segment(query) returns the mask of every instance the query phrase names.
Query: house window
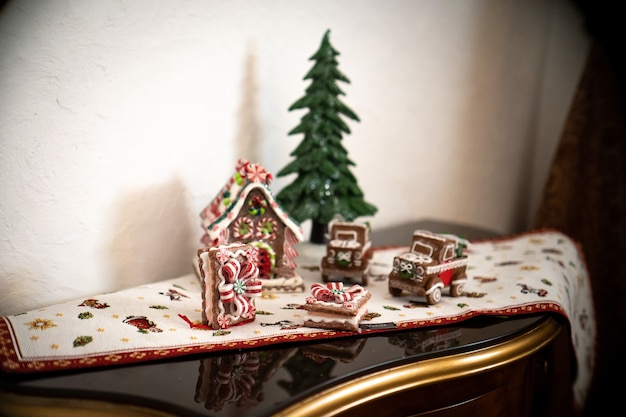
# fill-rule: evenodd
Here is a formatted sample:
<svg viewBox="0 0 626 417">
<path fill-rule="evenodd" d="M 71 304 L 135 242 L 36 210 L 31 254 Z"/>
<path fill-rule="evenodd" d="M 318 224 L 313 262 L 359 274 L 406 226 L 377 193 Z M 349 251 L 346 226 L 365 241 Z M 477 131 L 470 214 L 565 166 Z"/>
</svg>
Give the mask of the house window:
<svg viewBox="0 0 626 417">
<path fill-rule="evenodd" d="M 255 195 L 248 200 L 248 214 L 252 216 L 261 216 L 265 214 L 267 207 L 267 200 L 263 196 L 259 195 Z"/>
<path fill-rule="evenodd" d="M 269 217 L 264 217 L 258 222 L 256 230 L 256 238 L 265 240 L 269 239 L 276 239 L 277 229 L 277 224 L 275 220 Z"/>
</svg>

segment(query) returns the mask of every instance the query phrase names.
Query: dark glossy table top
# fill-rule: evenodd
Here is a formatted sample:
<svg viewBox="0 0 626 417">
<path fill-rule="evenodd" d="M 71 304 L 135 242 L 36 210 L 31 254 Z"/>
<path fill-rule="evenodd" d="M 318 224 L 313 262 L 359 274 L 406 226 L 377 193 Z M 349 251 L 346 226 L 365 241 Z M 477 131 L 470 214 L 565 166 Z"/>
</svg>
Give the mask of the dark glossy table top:
<svg viewBox="0 0 626 417">
<path fill-rule="evenodd" d="M 325 388 L 364 374 L 411 362 L 468 351 L 509 339 L 536 325 L 547 317 L 530 315 L 513 317 L 477 317 L 452 326 L 437 327 L 302 344 L 286 344 L 252 350 L 193 355 L 181 358 L 129 366 L 110 367 L 80 371 L 23 375 L 0 374 L 0 389 L 7 392 L 59 397 L 97 399 L 119 403 L 140 405 L 182 416 L 209 416 L 213 415 L 262 416 L 271 414 Z M 372 234 L 373 246 L 399 245 L 409 240 L 413 230 L 419 228 L 445 233 L 456 233 L 471 240 L 493 237 L 494 233 L 474 228 L 429 221 L 389 228 Z"/>
</svg>

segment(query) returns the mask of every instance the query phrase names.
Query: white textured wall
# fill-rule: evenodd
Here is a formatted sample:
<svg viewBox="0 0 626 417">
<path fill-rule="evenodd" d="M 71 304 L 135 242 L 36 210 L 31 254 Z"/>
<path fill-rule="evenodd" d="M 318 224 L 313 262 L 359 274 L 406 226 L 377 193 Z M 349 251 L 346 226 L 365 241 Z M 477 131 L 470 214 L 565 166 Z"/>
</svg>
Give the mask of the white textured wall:
<svg viewBox="0 0 626 417">
<path fill-rule="evenodd" d="M 366 199 L 380 208 L 371 225 L 381 227 L 411 219 L 435 218 L 487 227 L 505 233 L 528 227 L 588 48 L 579 15 L 568 1 L 516 0 L 435 1 L 425 0 L 270 0 L 266 1 L 48 0 L 11 0 L 0 11 L 0 285 L 0 315 L 188 273 L 201 234 L 198 213 L 227 181 L 239 156 L 263 163 L 274 174 L 284 166 L 302 137 L 286 136 L 303 114 L 286 110 L 308 87 L 302 79 L 326 29 L 331 29 L 331 42 L 340 52 L 339 67 L 353 83 L 343 85 L 345 102 L 362 118 L 344 140 Z M 275 193 L 293 178 L 275 180 Z"/>
</svg>

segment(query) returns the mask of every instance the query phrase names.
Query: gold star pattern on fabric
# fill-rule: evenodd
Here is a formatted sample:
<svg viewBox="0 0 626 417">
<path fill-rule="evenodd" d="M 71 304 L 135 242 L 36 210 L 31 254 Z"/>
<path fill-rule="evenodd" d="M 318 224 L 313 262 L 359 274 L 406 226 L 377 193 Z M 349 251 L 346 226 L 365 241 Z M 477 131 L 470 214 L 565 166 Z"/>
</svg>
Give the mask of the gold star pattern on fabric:
<svg viewBox="0 0 626 417">
<path fill-rule="evenodd" d="M 36 319 L 30 322 L 24 324 L 28 325 L 30 330 L 46 330 L 53 327 L 56 327 L 56 325 L 52 320 L 37 318 Z"/>
</svg>

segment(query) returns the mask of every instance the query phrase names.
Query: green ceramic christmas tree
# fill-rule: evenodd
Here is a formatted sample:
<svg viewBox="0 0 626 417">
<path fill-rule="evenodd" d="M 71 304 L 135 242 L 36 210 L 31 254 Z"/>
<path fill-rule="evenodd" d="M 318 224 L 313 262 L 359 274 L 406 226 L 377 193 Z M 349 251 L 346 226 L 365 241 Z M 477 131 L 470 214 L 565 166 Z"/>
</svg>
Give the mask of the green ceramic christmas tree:
<svg viewBox="0 0 626 417">
<path fill-rule="evenodd" d="M 342 144 L 342 135 L 351 133 L 341 115 L 358 122 L 360 118 L 338 98 L 345 94 L 336 83 L 339 81 L 350 83 L 349 79 L 338 69 L 338 51 L 334 49 L 329 40 L 330 30 L 325 33 L 318 51 L 309 59 L 316 62 L 303 79 L 311 81 L 305 95 L 290 106 L 289 110 L 309 109 L 289 135 L 304 134 L 304 138 L 290 155 L 296 158 L 277 173 L 278 178 L 296 173 L 295 180 L 280 191 L 275 197 L 286 212 L 300 222 L 310 219 L 312 223 L 310 241 L 316 243 L 323 243 L 329 222 L 336 216 L 346 221 L 352 221 L 359 217 L 376 214 L 377 208 L 365 200 L 356 178 L 349 168 L 356 165 L 349 158 L 346 150 Z"/>
</svg>

